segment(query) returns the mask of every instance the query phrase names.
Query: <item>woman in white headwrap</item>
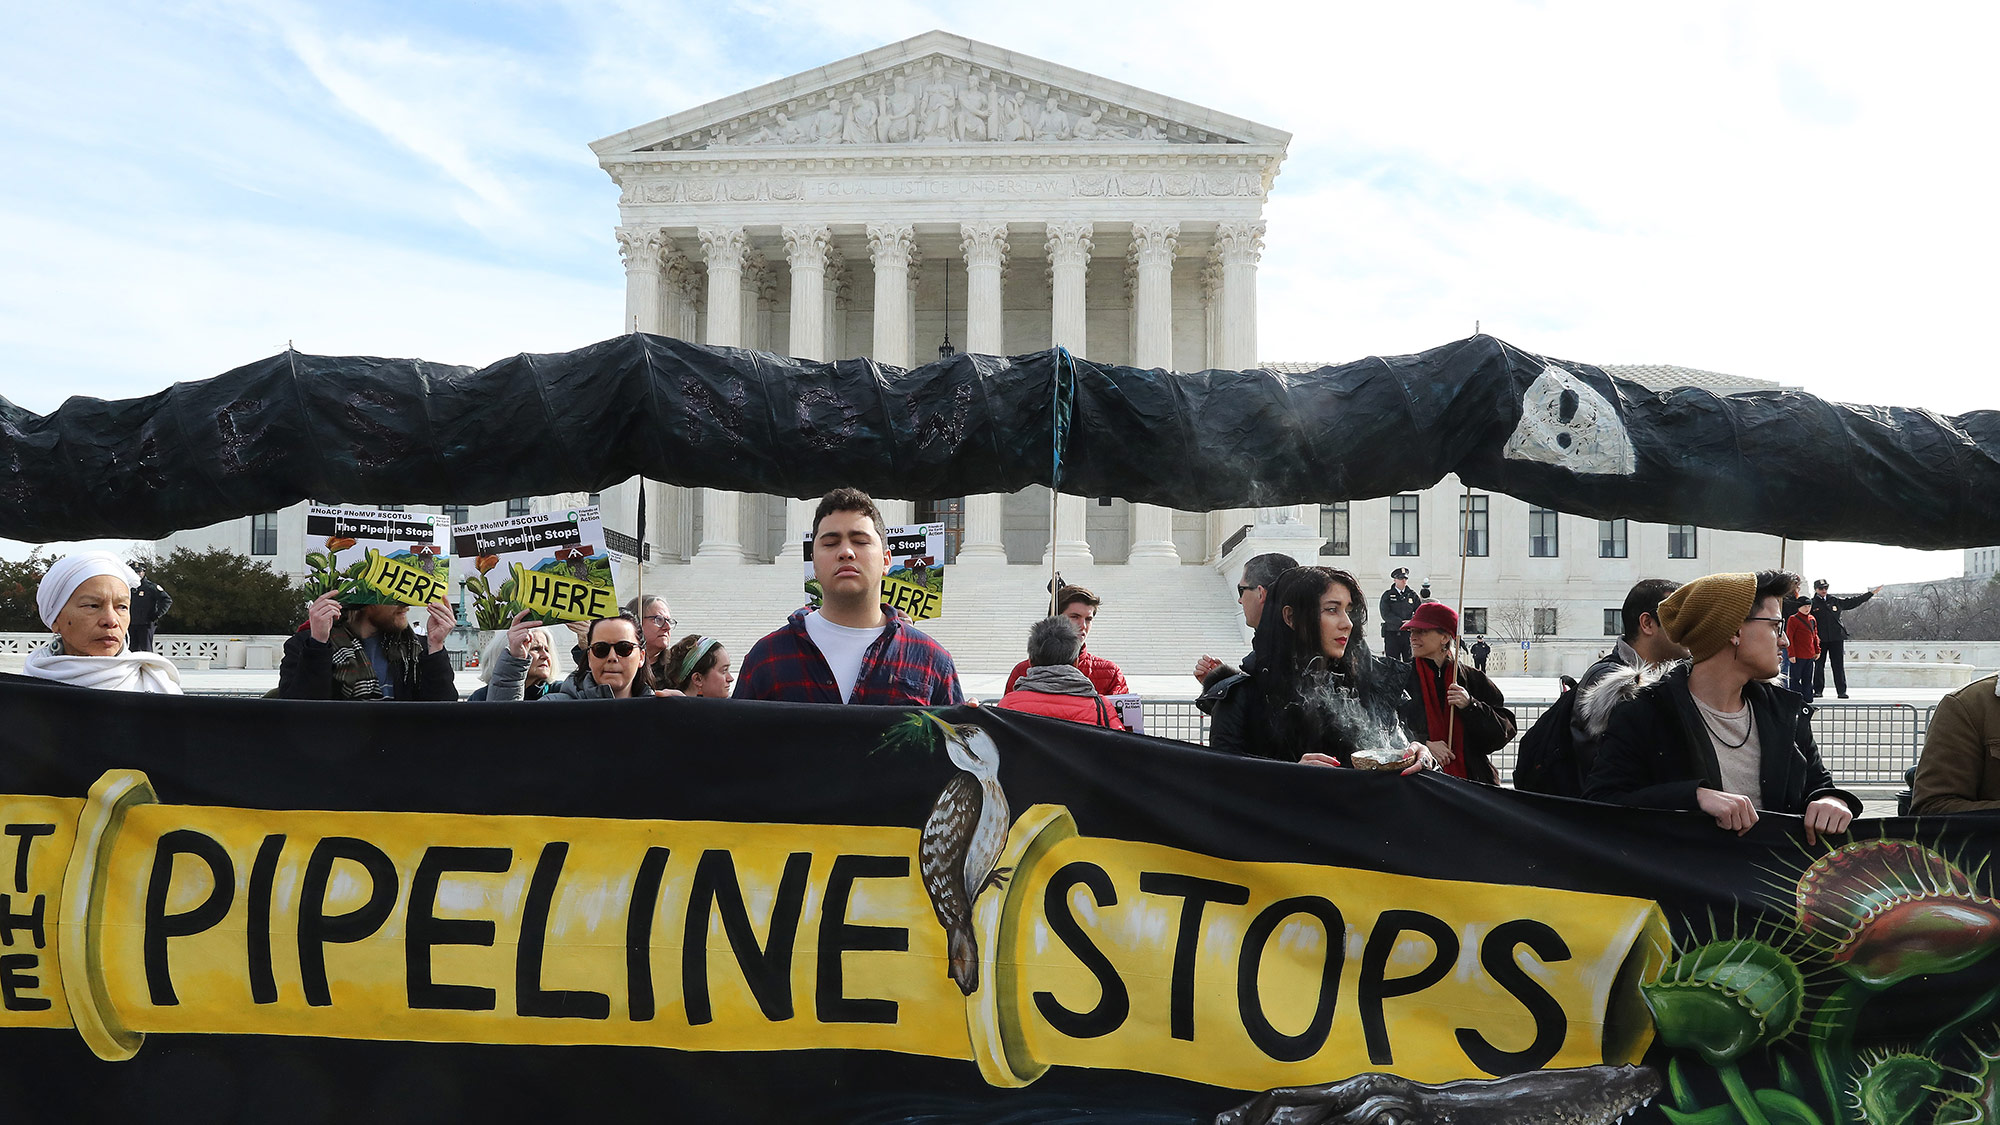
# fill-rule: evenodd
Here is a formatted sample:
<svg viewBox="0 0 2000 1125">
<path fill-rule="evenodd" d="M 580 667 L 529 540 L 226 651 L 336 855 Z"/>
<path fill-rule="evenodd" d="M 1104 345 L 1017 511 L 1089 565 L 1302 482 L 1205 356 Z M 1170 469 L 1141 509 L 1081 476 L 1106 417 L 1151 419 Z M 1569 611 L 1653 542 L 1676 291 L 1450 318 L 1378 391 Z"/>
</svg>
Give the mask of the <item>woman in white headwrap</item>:
<svg viewBox="0 0 2000 1125">
<path fill-rule="evenodd" d="M 130 625 L 131 589 L 138 581 L 136 574 L 112 553 L 92 550 L 67 556 L 52 565 L 37 590 L 40 618 L 58 635 L 51 642 L 32 651 L 23 668 L 28 675 L 90 688 L 181 694 L 177 671 L 169 661 L 152 653 L 127 651 L 126 640 Z"/>
</svg>

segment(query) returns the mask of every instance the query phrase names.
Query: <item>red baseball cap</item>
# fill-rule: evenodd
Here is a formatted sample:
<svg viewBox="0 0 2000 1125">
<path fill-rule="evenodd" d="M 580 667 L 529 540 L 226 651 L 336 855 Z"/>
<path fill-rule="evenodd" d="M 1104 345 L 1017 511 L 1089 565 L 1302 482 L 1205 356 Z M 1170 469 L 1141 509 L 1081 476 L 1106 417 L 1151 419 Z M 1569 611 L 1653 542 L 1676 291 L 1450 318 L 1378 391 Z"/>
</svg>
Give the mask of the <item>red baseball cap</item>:
<svg viewBox="0 0 2000 1125">
<path fill-rule="evenodd" d="M 1441 631 L 1456 637 L 1460 628 L 1458 614 L 1444 603 L 1432 601 L 1421 604 L 1411 617 L 1399 627 L 1404 631 L 1424 629 Z"/>
</svg>

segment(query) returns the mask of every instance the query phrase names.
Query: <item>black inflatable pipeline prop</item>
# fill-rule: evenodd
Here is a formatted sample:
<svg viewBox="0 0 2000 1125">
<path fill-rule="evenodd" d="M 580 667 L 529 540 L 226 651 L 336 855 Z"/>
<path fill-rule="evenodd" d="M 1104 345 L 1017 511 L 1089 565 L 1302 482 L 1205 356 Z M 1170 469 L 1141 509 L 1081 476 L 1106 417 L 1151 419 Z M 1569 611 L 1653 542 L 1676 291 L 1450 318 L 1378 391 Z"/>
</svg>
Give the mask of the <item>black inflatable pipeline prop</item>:
<svg viewBox="0 0 2000 1125">
<path fill-rule="evenodd" d="M 1058 368 L 1075 364 L 1071 425 L 1061 463 L 1064 491 L 1195 510 L 1360 499 L 1422 489 L 1455 472 L 1468 484 L 1574 514 L 1939 549 L 2000 542 L 2000 411 L 1944 417 L 1924 410 L 1833 404 L 1802 393 L 1717 394 L 1692 387 L 1658 393 L 1585 364 L 1546 360 L 1482 335 L 1410 356 L 1369 358 L 1296 376 L 1260 370 L 1184 374 L 1093 364 L 1054 350 L 1013 358 L 965 355 L 906 371 L 859 359 L 825 363 L 633 334 L 560 355 L 520 355 L 479 370 L 406 360 L 285 354 L 136 400 L 72 399 L 46 417 L 0 401 L 0 536 L 32 541 L 94 537 L 146 538 L 311 500 L 371 504 L 475 504 L 524 495 L 601 489 L 635 475 L 682 485 L 808 497 L 847 483 L 883 496 L 918 499 L 1015 490 L 1050 480 Z"/>
</svg>

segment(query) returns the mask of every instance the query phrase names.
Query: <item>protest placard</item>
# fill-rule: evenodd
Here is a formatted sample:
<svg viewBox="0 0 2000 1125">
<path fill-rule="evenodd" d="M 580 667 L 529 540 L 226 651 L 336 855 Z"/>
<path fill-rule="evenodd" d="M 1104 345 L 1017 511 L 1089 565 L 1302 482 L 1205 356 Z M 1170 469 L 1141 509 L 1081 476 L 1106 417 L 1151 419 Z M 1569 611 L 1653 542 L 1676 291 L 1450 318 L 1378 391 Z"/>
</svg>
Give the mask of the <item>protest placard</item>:
<svg viewBox="0 0 2000 1125">
<path fill-rule="evenodd" d="M 441 515 L 314 505 L 309 507 L 306 522 L 306 585 L 313 598 L 339 588 L 341 603 L 424 605 L 450 594 L 450 521 Z"/>
<path fill-rule="evenodd" d="M 886 541 L 890 557 L 882 585 L 882 602 L 894 607 L 913 620 L 926 620 L 941 617 L 944 609 L 945 567 L 943 563 L 945 525 L 941 522 L 887 528 Z M 812 542 L 808 539 L 802 542 L 805 590 L 811 604 L 816 607 L 821 603 L 822 592 L 814 573 Z"/>
<path fill-rule="evenodd" d="M 471 600 L 470 615 L 480 629 L 502 629 L 523 608 L 542 621 L 588 621 L 617 613 L 614 561 L 607 545 L 598 507 L 592 507 L 536 513 L 457 527 L 452 542 L 452 554 L 465 561 L 466 576 L 462 583 Z"/>
<path fill-rule="evenodd" d="M 1104 696 L 1105 702 L 1114 709 L 1125 729 L 1134 733 L 1144 733 L 1144 711 L 1142 698 L 1137 692 Z"/>
</svg>

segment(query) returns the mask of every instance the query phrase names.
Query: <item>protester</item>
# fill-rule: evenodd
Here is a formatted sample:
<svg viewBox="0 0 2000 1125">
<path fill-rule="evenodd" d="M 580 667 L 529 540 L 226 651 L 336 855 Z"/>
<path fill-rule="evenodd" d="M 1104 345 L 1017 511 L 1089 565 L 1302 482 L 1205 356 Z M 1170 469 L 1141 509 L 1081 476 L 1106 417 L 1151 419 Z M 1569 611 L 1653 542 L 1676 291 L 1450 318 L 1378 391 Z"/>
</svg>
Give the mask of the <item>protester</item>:
<svg viewBox="0 0 2000 1125">
<path fill-rule="evenodd" d="M 1082 670 L 1084 635 L 1072 617 L 1065 615 L 1043 619 L 1031 627 L 1027 644 L 1028 658 L 1013 678 L 1014 684 L 997 704 L 1000 708 L 1028 712 L 1079 723 L 1120 730 L 1124 729 L 1115 709 L 1107 704 L 1090 676 Z"/>
<path fill-rule="evenodd" d="M 1837 699 L 1849 699 L 1844 668 L 1844 644 L 1849 634 L 1840 618 L 1844 611 L 1855 608 L 1871 599 L 1882 589 L 1880 585 L 1862 594 L 1842 597 L 1829 595 L 1829 581 L 1822 579 L 1814 581 L 1814 594 L 1811 600 L 1811 611 L 1816 623 L 1821 649 L 1814 664 L 1812 691 L 1813 697 L 1825 697 L 1828 665 L 1830 664 Z"/>
<path fill-rule="evenodd" d="M 1321 567 L 1298 567 L 1284 573 L 1271 588 L 1254 639 L 1249 672 L 1239 673 L 1212 686 L 1210 749 L 1239 755 L 1329 765 L 1350 765 L 1357 750 L 1397 750 L 1413 759 L 1404 773 L 1435 767 L 1436 760 L 1427 748 L 1404 735 L 1423 719 L 1405 687 L 1409 671 L 1398 663 L 1370 656 L 1361 638 L 1367 615 L 1358 583 L 1347 572 Z"/>
<path fill-rule="evenodd" d="M 656 696 L 643 650 L 644 644 L 639 622 L 622 612 L 617 616 L 595 620 L 587 624 L 584 641 L 589 677 L 568 677 L 552 683 L 540 697 L 541 701 L 586 701 Z M 497 659 L 489 687 L 488 701 L 506 702 L 523 700 L 524 677 L 530 666 L 529 645 L 541 622 L 526 619 L 526 609 L 515 616 L 507 633 L 507 649 Z"/>
<path fill-rule="evenodd" d="M 173 599 L 170 594 L 147 577 L 147 564 L 143 561 L 136 561 L 129 565 L 138 580 L 131 586 L 131 626 L 127 648 L 131 652 L 152 652 L 155 627 L 171 608 Z"/>
<path fill-rule="evenodd" d="M 1076 626 L 1081 642 L 1085 641 L 1101 601 L 1095 594 L 1081 586 L 1066 585 L 1059 587 L 1055 598 L 1058 614 L 1068 619 Z M 1126 694 L 1130 692 L 1125 676 L 1116 664 L 1109 660 L 1090 653 L 1085 642 L 1079 657 L 1072 663 L 1089 679 L 1097 694 L 1107 696 Z M 1007 680 L 1005 690 L 1011 693 L 1031 666 L 1032 660 L 1023 660 L 1013 668 Z"/>
<path fill-rule="evenodd" d="M 738 697 L 780 701 L 925 706 L 964 703 L 957 672 L 948 651 L 879 599 L 888 561 L 883 519 L 874 501 L 859 489 L 839 488 L 824 495 L 815 512 L 812 552 L 814 572 L 822 591 L 822 607 L 795 611 L 785 625 L 756 642 L 746 656 L 737 687 Z"/>
<path fill-rule="evenodd" d="M 730 698 L 733 678 L 730 655 L 717 638 L 691 635 L 674 644 L 664 655 L 663 663 L 669 671 L 666 684 L 688 696 L 723 699 Z"/>
<path fill-rule="evenodd" d="M 557 679 L 553 657 L 555 643 L 553 631 L 546 626 L 533 629 L 526 644 L 526 652 L 529 662 L 525 672 L 522 699 L 536 700 L 549 689 L 552 680 Z M 508 631 L 495 633 L 485 646 L 480 659 L 480 677 L 483 684 L 467 698 L 472 702 L 487 701 L 492 680 L 500 659 L 507 651 Z"/>
<path fill-rule="evenodd" d="M 1924 747 L 1913 781 L 1911 813 L 1918 815 L 2000 810 L 2000 765 L 1995 759 L 2000 753 L 2000 677 L 1988 676 L 1948 695 L 1939 701 L 1927 728 Z"/>
<path fill-rule="evenodd" d="M 454 673 L 443 645 L 457 622 L 450 604 L 441 599 L 427 606 L 427 634 L 419 639 L 408 625 L 409 606 L 394 604 L 341 605 L 337 590 L 323 594 L 309 605 L 307 623 L 285 643 L 276 696 L 284 699 L 325 700 L 457 701 Z"/>
<path fill-rule="evenodd" d="M 666 655 L 671 645 L 672 630 L 677 623 L 673 617 L 663 596 L 649 594 L 641 598 L 635 598 L 626 605 L 625 612 L 640 622 L 645 636 L 646 651 L 645 656 L 654 684 L 666 686 L 672 679 Z"/>
<path fill-rule="evenodd" d="M 1772 684 L 1783 640 L 1782 596 L 1792 576 L 1781 571 L 1708 575 L 1682 586 L 1660 603 L 1659 616 L 1670 640 L 1689 649 L 1691 663 L 1676 664 L 1660 678 L 1644 684 L 1612 713 L 1585 791 L 1588 798 L 1633 806 L 1703 811 L 1722 828 L 1742 834 L 1757 822 L 1760 810 L 1804 816 L 1809 843 L 1820 833 L 1841 833 L 1862 808 L 1858 798 L 1835 787 L 1813 741 L 1809 707 L 1798 694 Z"/>
<path fill-rule="evenodd" d="M 1257 555 L 1247 561 L 1236 585 L 1237 598 L 1247 627 L 1254 631 L 1259 625 L 1270 587 L 1284 573 L 1299 566 L 1291 556 L 1274 552 Z M 1249 671 L 1250 657 L 1246 655 L 1242 669 L 1231 666 L 1210 655 L 1204 655 L 1196 661 L 1193 674 L 1202 683 L 1204 691 L 1222 680 Z"/>
<path fill-rule="evenodd" d="M 1600 742 L 1616 705 L 1634 689 L 1628 681 L 1643 669 L 1688 658 L 1688 650 L 1670 639 L 1658 616 L 1661 602 L 1679 588 L 1679 583 L 1665 578 L 1640 579 L 1628 592 L 1621 609 L 1622 632 L 1612 651 L 1593 664 L 1577 682 L 1576 697 L 1569 720 L 1569 774 L 1576 784 L 1562 795 L 1578 796 L 1593 767 Z M 1601 685 L 1607 685 L 1603 692 L 1594 692 Z"/>
<path fill-rule="evenodd" d="M 1384 640 L 1384 652 L 1387 657 L 1405 662 L 1411 661 L 1410 639 L 1402 629 L 1403 623 L 1409 620 L 1424 599 L 1417 593 L 1408 588 L 1409 570 L 1399 566 L 1392 571 L 1392 586 L 1383 593 L 1380 600 L 1381 629 Z"/>
<path fill-rule="evenodd" d="M 1796 610 L 1786 621 L 1786 649 L 1789 667 L 1796 672 L 1788 678 L 1781 673 L 1781 677 L 1791 689 L 1798 693 L 1809 703 L 1814 699 L 1815 677 L 1808 669 L 1814 667 L 1821 650 L 1818 629 L 1809 601 L 1801 601 Z"/>
<path fill-rule="evenodd" d="M 1459 620 L 1456 612 L 1440 602 L 1423 602 L 1401 629 L 1407 634 L 1413 657 L 1407 674 L 1415 700 L 1421 705 L 1422 722 L 1412 728 L 1413 737 L 1423 740 L 1447 774 L 1487 784 L 1499 783 L 1489 757 L 1515 737 L 1516 719 L 1498 688 L 1483 672 L 1464 666 L 1457 653 Z"/>
<path fill-rule="evenodd" d="M 37 588 L 37 607 L 40 618 L 57 636 L 29 653 L 23 668 L 26 675 L 88 688 L 172 694 L 182 694 L 177 669 L 167 660 L 151 653 L 131 651 L 127 645 L 136 575 L 112 553 L 86 550 L 53 562 Z"/>
<path fill-rule="evenodd" d="M 1487 670 L 1487 665 L 1492 649 L 1482 633 L 1470 647 L 1469 651 L 1473 658 L 1475 668 L 1483 673 Z"/>
</svg>

